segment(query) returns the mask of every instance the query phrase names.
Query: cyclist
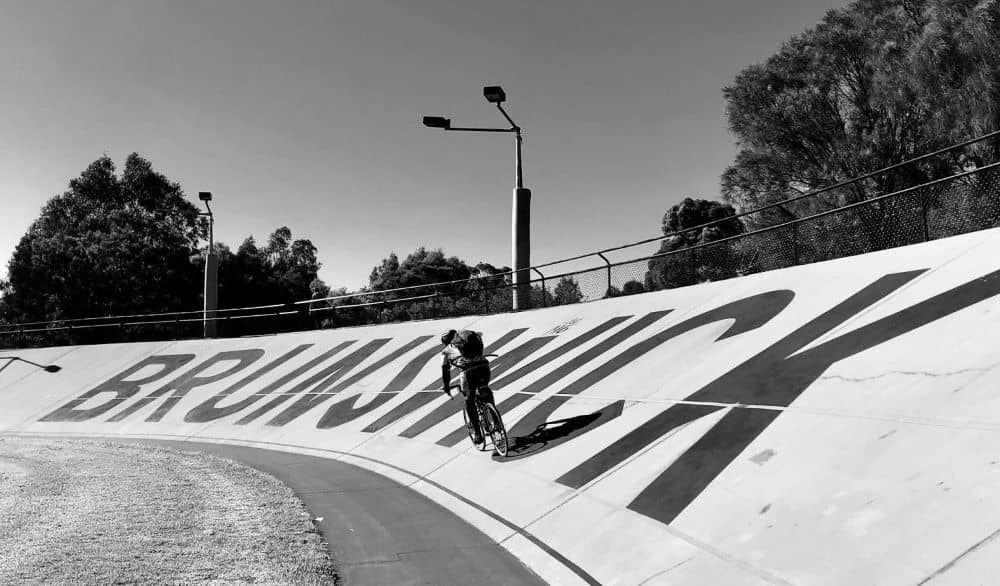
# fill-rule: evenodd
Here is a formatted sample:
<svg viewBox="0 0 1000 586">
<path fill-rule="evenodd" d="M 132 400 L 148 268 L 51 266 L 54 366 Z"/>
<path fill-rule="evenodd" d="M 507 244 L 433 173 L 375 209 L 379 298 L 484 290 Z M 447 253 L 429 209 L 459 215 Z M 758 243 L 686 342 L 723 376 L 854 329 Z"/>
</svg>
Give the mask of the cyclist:
<svg viewBox="0 0 1000 586">
<path fill-rule="evenodd" d="M 466 414 L 474 432 L 474 444 L 484 443 L 478 420 L 478 414 L 474 401 L 474 392 L 478 391 L 481 399 L 495 405 L 492 392 L 489 388 L 490 374 L 489 362 L 483 355 L 484 349 L 481 334 L 468 330 L 448 330 L 441 337 L 441 341 L 444 346 L 442 368 L 443 391 L 451 398 L 451 367 L 455 365 L 461 372 L 459 388 L 465 398 Z"/>
</svg>

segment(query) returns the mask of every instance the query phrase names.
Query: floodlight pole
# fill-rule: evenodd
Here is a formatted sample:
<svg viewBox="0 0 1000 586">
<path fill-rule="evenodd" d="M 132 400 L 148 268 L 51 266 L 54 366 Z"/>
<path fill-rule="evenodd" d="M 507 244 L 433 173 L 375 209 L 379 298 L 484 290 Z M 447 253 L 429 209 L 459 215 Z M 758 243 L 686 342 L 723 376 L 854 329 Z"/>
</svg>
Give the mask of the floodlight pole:
<svg viewBox="0 0 1000 586">
<path fill-rule="evenodd" d="M 206 252 L 203 295 L 203 338 L 213 338 L 217 336 L 217 323 L 215 316 L 217 305 L 218 275 L 218 258 L 214 251 L 214 216 L 209 204 L 212 197 L 210 192 L 200 192 L 199 196 L 206 206 L 207 212 L 199 212 L 200 216 L 209 216 L 209 244 Z"/>
<path fill-rule="evenodd" d="M 516 150 L 515 148 L 516 164 L 515 172 L 516 174 L 516 189 L 523 189 L 522 156 L 522 137 L 520 128 L 511 118 L 502 107 L 500 103 L 496 103 L 497 108 L 505 118 L 511 125 L 511 131 L 515 132 L 516 136 Z"/>
<path fill-rule="evenodd" d="M 514 270 L 514 283 L 513 310 L 528 309 L 530 304 L 530 213 L 531 191 L 524 188 L 523 181 L 522 154 L 522 138 L 521 129 L 510 117 L 502 107 L 500 103 L 495 103 L 498 109 L 511 125 L 515 135 L 515 170 L 516 184 L 513 192 L 512 205 L 512 262 Z"/>
<path fill-rule="evenodd" d="M 450 131 L 503 133 L 503 132 L 515 133 L 515 187 L 513 191 L 512 210 L 512 256 L 514 276 L 514 293 L 511 307 L 514 311 L 530 308 L 530 211 L 531 191 L 524 188 L 522 162 L 522 138 L 521 129 L 500 105 L 507 98 L 499 86 L 484 87 L 484 95 L 488 101 L 495 104 L 503 116 L 510 124 L 512 128 L 486 128 L 452 127 L 450 119 L 439 117 L 424 117 L 424 126 Z"/>
</svg>

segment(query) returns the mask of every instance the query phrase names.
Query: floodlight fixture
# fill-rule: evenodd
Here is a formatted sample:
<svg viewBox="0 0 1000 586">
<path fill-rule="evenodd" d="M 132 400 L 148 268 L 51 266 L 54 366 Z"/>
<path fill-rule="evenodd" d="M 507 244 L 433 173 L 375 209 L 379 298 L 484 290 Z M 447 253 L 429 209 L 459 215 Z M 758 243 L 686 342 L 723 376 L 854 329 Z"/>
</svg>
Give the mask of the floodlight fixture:
<svg viewBox="0 0 1000 586">
<path fill-rule="evenodd" d="M 212 200 L 212 193 L 210 192 L 199 192 L 199 200 L 207 202 Z"/>
<path fill-rule="evenodd" d="M 435 128 L 439 128 L 447 130 L 451 128 L 451 120 L 447 118 L 435 116 L 423 116 L 423 124 L 428 127 Z"/>
<path fill-rule="evenodd" d="M 499 86 L 485 86 L 483 90 L 484 96 L 488 102 L 498 104 L 502 103 L 507 99 L 504 90 Z"/>
</svg>

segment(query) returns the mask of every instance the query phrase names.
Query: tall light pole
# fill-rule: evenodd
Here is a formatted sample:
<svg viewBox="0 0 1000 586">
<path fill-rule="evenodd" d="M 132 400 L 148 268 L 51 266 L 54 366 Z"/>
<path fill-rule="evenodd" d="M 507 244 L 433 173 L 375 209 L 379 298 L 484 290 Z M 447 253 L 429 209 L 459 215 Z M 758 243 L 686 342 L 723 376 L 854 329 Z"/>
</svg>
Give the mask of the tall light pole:
<svg viewBox="0 0 1000 586">
<path fill-rule="evenodd" d="M 208 211 L 199 213 L 200 216 L 209 216 L 209 245 L 206 252 L 204 287 L 203 294 L 203 337 L 208 338 L 214 338 L 217 334 L 217 322 L 215 318 L 215 312 L 217 308 L 217 285 L 218 259 L 214 252 L 214 216 L 208 202 L 212 200 L 212 192 L 199 192 L 199 199 L 203 201 Z"/>
<path fill-rule="evenodd" d="M 515 186 L 513 191 L 512 212 L 512 255 L 515 287 L 513 298 L 513 310 L 525 309 L 530 306 L 530 211 L 531 191 L 523 186 L 522 159 L 522 141 L 521 128 L 514 122 L 501 105 L 506 99 L 505 91 L 499 86 L 486 86 L 483 90 L 484 96 L 488 102 L 495 104 L 503 116 L 510 124 L 511 128 L 483 128 L 451 127 L 451 119 L 434 116 L 423 116 L 423 125 L 433 128 L 440 128 L 447 131 L 507 133 L 513 133 L 515 137 Z"/>
</svg>

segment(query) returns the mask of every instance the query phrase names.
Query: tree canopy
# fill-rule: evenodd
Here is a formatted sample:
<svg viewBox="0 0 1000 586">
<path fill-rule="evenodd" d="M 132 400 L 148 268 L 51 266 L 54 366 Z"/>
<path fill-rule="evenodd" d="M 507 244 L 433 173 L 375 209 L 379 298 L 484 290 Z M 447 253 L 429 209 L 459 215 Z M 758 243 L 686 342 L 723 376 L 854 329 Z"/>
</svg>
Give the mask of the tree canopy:
<svg viewBox="0 0 1000 586">
<path fill-rule="evenodd" d="M 471 278 L 474 269 L 464 261 L 455 256 L 447 257 L 441 249 L 430 250 L 421 246 L 400 262 L 394 251 L 370 272 L 369 285 L 371 290 L 376 291 L 461 280 Z"/>
<path fill-rule="evenodd" d="M 735 211 L 733 206 L 719 202 L 688 197 L 668 210 L 663 217 L 661 227 L 663 233 L 670 236 L 661 242 L 658 253 L 665 255 L 649 260 L 644 287 L 629 286 L 631 292 L 677 287 L 707 280 L 716 280 L 733 276 L 736 272 L 731 256 L 731 247 L 723 243 L 709 248 L 694 256 L 694 263 L 688 254 L 665 254 L 738 235 L 746 231 L 740 219 L 734 217 Z M 720 222 L 709 227 L 695 228 L 701 225 L 716 221 Z"/>
<path fill-rule="evenodd" d="M 380 295 L 378 299 L 397 299 L 434 294 L 434 299 L 404 303 L 391 304 L 384 309 L 389 315 L 381 319 L 397 319 L 401 320 L 505 311 L 511 308 L 510 268 L 505 266 L 497 267 L 489 263 L 483 262 L 473 265 L 455 256 L 447 256 L 442 249 L 431 249 L 421 246 L 411 253 L 401 262 L 394 252 L 380 262 L 370 273 L 368 291 L 380 291 L 408 287 L 418 287 L 417 289 Z"/>
<path fill-rule="evenodd" d="M 127 158 L 121 177 L 115 175 L 115 165 L 108 156 L 102 156 L 69 183 L 69 189 L 48 201 L 17 245 L 8 265 L 9 279 L 4 297 L 9 321 L 49 320 L 100 315 L 167 311 L 195 305 L 200 296 L 199 276 L 192 268 L 190 257 L 197 252 L 198 240 L 205 234 L 205 226 L 199 220 L 197 208 L 186 199 L 179 185 L 154 171 L 150 162 L 134 153 Z"/>
<path fill-rule="evenodd" d="M 70 182 L 67 191 L 50 199 L 19 242 L 8 264 L 9 279 L 0 283 L 0 320 L 7 323 L 196 310 L 201 306 L 207 226 L 197 207 L 186 198 L 180 186 L 154 170 L 150 162 L 135 153 L 128 156 L 120 177 L 110 157 L 101 156 Z M 293 239 L 291 230 L 283 226 L 271 234 L 265 246 L 258 246 L 252 236 L 246 239 L 235 253 L 224 243 L 215 243 L 219 264 L 219 308 L 229 308 L 306 300 L 317 291 L 329 291 L 318 275 L 317 249 L 308 239 Z"/>
<path fill-rule="evenodd" d="M 293 239 L 291 230 L 284 226 L 275 230 L 269 237 L 266 246 L 259 246 L 253 236 L 246 238 L 234 254 L 226 248 L 220 249 L 218 243 L 216 251 L 219 256 L 219 308 L 244 307 L 304 300 L 313 297 L 317 291 L 328 292 L 329 288 L 317 277 L 321 264 L 317 258 L 317 249 L 309 239 Z"/>
<path fill-rule="evenodd" d="M 557 283 L 553 291 L 552 299 L 552 303 L 556 305 L 563 305 L 577 303 L 583 300 L 583 295 L 578 283 L 571 277 L 561 277 Z"/>
<path fill-rule="evenodd" d="M 724 91 L 728 121 L 739 147 L 735 161 L 723 174 L 721 183 L 724 199 L 745 211 L 810 190 L 833 184 L 1000 128 L 1000 20 L 1000 0 L 859 0 L 844 8 L 829 11 L 817 26 L 789 39 L 767 62 L 746 67 Z M 823 198 L 811 199 L 774 212 L 785 219 L 890 192 L 998 159 L 995 142 L 886 174 Z M 776 219 L 765 214 L 753 221 L 771 223 Z"/>
</svg>

